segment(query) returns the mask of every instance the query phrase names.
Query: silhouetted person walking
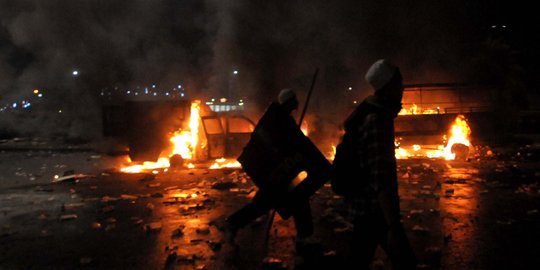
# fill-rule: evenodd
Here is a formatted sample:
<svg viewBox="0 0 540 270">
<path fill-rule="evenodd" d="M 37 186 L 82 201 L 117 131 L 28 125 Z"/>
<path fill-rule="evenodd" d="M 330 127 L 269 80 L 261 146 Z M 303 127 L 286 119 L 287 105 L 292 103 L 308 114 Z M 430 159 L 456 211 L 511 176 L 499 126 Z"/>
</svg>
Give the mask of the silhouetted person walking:
<svg viewBox="0 0 540 270">
<path fill-rule="evenodd" d="M 408 240 L 400 220 L 400 212 L 396 166 L 394 136 L 394 125 L 393 121 L 401 109 L 401 101 L 403 94 L 402 78 L 399 69 L 386 60 L 382 59 L 375 62 L 366 73 L 365 78 L 375 90 L 374 94 L 366 98 L 344 122 L 345 134 L 342 141 L 347 141 L 349 150 L 353 150 L 353 157 L 349 159 L 354 167 L 356 174 L 344 178 L 348 187 L 345 195 L 347 200 L 351 202 L 351 206 L 354 226 L 352 251 L 350 260 L 355 269 L 367 269 L 372 261 L 376 248 L 380 245 L 391 259 L 394 269 L 416 269 L 416 259 Z"/>
<path fill-rule="evenodd" d="M 301 131 L 291 113 L 298 108 L 298 101 L 295 93 L 290 89 L 283 89 L 279 94 L 277 102 L 272 102 L 257 124 L 250 140 L 243 153 L 238 159 L 243 165 L 244 169 L 252 178 L 259 188 L 252 201 L 228 217 L 225 224 L 225 237 L 228 242 L 233 242 L 237 231 L 274 208 L 284 218 L 293 217 L 297 234 L 297 253 L 311 245 L 317 245 L 316 240 L 312 235 L 314 230 L 309 199 L 310 193 L 301 191 L 292 191 L 291 182 L 296 175 L 288 175 L 286 168 L 283 172 L 279 167 L 288 164 L 282 159 L 290 159 L 293 163 L 298 153 L 303 141 L 308 140 Z"/>
</svg>

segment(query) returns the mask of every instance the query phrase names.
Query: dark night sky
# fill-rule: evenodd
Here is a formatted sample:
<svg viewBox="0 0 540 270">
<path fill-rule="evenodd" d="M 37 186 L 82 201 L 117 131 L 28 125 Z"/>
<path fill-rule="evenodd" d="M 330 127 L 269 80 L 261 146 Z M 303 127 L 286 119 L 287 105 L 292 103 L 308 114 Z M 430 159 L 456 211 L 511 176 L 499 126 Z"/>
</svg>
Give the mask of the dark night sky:
<svg viewBox="0 0 540 270">
<path fill-rule="evenodd" d="M 72 119 L 90 119 L 100 113 L 95 98 L 100 88 L 113 86 L 128 87 L 144 84 L 172 85 L 180 81 L 195 96 L 219 95 L 227 91 L 232 70 L 239 69 L 236 94 L 265 105 L 281 88 L 288 87 L 306 90 L 316 66 L 321 69 L 314 104 L 336 101 L 340 96 L 335 93 L 351 86 L 362 95 L 369 91 L 362 78 L 369 64 L 379 58 L 389 58 L 401 67 L 406 83 L 465 82 L 488 80 L 507 70 L 508 63 L 515 64 L 519 74 L 532 89 L 536 85 L 533 74 L 538 70 L 538 42 L 532 40 L 539 30 L 531 7 L 519 5 L 519 1 L 456 0 L 432 1 L 352 1 L 297 1 L 152 0 L 121 1 L 117 0 L 22 0 L 16 1 L 0 0 L 0 104 L 5 104 L 26 96 L 33 88 L 47 89 L 50 98 L 61 98 L 63 104 L 71 104 Z M 73 68 L 81 71 L 77 79 L 70 75 Z M 499 42 L 485 42 L 488 40 L 503 40 Z M 51 102 L 51 109 L 59 103 Z M 502 68 L 484 68 L 498 65 Z"/>
</svg>

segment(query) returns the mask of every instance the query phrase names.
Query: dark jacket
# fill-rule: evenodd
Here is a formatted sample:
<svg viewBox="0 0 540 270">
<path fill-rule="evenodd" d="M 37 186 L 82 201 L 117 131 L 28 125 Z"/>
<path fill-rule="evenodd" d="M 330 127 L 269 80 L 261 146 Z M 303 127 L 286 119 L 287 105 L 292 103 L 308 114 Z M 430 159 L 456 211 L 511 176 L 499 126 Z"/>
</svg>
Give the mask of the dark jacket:
<svg viewBox="0 0 540 270">
<path fill-rule="evenodd" d="M 363 101 L 344 123 L 345 131 L 344 139 L 351 140 L 357 154 L 355 162 L 358 166 L 359 170 L 362 174 L 354 177 L 359 179 L 350 179 L 353 181 L 357 181 L 361 182 L 353 196 L 356 202 L 357 208 L 372 208 L 376 202 L 376 196 L 379 191 L 384 189 L 389 191 L 397 196 L 397 178 L 395 152 L 395 141 L 393 121 L 396 115 L 395 109 L 390 107 L 381 100 L 374 96 L 370 96 Z"/>
</svg>

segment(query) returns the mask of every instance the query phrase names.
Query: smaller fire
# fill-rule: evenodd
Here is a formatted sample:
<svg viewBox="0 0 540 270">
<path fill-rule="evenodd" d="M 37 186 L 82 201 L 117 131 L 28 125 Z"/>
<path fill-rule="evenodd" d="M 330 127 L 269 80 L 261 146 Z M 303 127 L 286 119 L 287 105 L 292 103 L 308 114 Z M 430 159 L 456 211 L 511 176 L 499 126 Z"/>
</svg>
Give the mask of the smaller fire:
<svg viewBox="0 0 540 270">
<path fill-rule="evenodd" d="M 464 116 L 462 115 L 458 115 L 451 129 L 451 136 L 444 150 L 444 156 L 446 160 L 453 160 L 456 158 L 456 154 L 452 152 L 452 147 L 456 144 L 462 144 L 468 147 L 472 146 L 471 145 L 469 137 L 471 133 L 471 130 Z"/>
<path fill-rule="evenodd" d="M 241 166 L 241 164 L 236 160 L 221 158 L 220 159 L 216 159 L 214 163 L 208 168 L 213 169 L 232 168 L 240 168 Z"/>
<path fill-rule="evenodd" d="M 405 149 L 400 145 L 399 141 L 394 142 L 396 146 L 395 157 L 398 159 L 405 159 L 414 157 L 443 158 L 446 160 L 456 160 L 456 155 L 453 151 L 453 147 L 458 144 L 464 145 L 470 148 L 471 144 L 470 139 L 471 130 L 464 115 L 458 115 L 450 129 L 450 137 L 445 145 L 437 145 L 430 148 L 427 146 L 423 146 L 415 144 L 410 148 Z M 446 141 L 446 134 L 443 138 L 443 141 Z"/>
<path fill-rule="evenodd" d="M 432 108 L 421 108 L 417 105 L 416 104 L 412 104 L 409 108 L 402 108 L 400 112 L 399 111 L 399 115 L 410 115 L 429 114 L 440 114 L 442 113 L 440 107 Z"/>
</svg>

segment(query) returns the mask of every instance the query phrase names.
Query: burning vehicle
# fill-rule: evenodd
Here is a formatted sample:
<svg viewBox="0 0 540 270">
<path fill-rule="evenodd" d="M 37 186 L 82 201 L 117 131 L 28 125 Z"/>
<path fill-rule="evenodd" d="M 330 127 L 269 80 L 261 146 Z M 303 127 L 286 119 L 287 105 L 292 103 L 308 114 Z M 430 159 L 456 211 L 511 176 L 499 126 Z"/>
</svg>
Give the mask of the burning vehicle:
<svg viewBox="0 0 540 270">
<path fill-rule="evenodd" d="M 493 129 L 490 125 L 493 121 L 492 114 L 490 110 L 491 102 L 490 97 L 484 90 L 477 87 L 465 84 L 424 84 L 420 85 L 409 85 L 405 86 L 402 109 L 395 121 L 396 148 L 396 158 L 403 159 L 418 157 L 436 158 L 465 160 L 474 150 L 471 140 L 471 131 L 476 129 L 475 138 L 483 137 L 480 131 L 488 132 Z"/>
<path fill-rule="evenodd" d="M 124 172 L 139 172 L 147 170 L 164 169 L 171 167 L 195 167 L 195 164 L 215 160 L 211 168 L 227 166 L 239 167 L 241 165 L 234 160 L 229 161 L 228 158 L 236 158 L 240 153 L 243 147 L 248 141 L 255 125 L 253 121 L 243 115 L 228 113 L 217 113 L 213 111 L 199 100 L 162 100 L 158 101 L 129 101 L 122 104 L 103 106 L 103 131 L 105 136 L 119 137 L 127 146 L 129 150 L 129 165 L 121 169 Z"/>
</svg>

